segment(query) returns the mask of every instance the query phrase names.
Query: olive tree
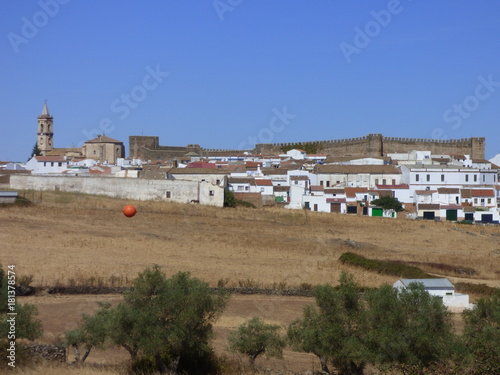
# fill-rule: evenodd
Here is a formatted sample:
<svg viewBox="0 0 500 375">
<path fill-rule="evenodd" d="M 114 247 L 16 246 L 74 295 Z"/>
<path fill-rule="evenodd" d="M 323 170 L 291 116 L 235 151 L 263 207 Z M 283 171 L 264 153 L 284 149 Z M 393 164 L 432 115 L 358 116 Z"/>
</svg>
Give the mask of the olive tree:
<svg viewBox="0 0 500 375">
<path fill-rule="evenodd" d="M 237 331 L 229 335 L 229 350 L 247 355 L 249 359 L 250 366 L 255 369 L 255 361 L 258 356 L 264 354 L 268 357 L 273 357 L 282 358 L 282 351 L 286 344 L 284 340 L 279 333 L 280 327 L 277 325 L 267 324 L 259 318 L 255 317 L 250 320 L 239 327 Z"/>
<path fill-rule="evenodd" d="M 425 368 L 442 363 L 451 357 L 454 343 L 456 338 L 452 330 L 451 315 L 443 304 L 441 298 L 429 294 L 420 283 L 411 283 L 408 287 L 399 290 L 388 285 L 384 285 L 366 294 L 367 307 L 366 312 L 367 335 L 365 341 L 371 352 L 373 362 L 382 369 L 397 369 L 402 372 L 409 371 L 416 373 L 423 372 Z"/>
<path fill-rule="evenodd" d="M 472 374 L 489 374 L 500 373 L 500 291 L 491 297 L 485 297 L 478 300 L 476 306 L 472 309 L 463 313 L 465 324 L 463 340 L 470 353 L 469 359 L 473 367 Z"/>
</svg>

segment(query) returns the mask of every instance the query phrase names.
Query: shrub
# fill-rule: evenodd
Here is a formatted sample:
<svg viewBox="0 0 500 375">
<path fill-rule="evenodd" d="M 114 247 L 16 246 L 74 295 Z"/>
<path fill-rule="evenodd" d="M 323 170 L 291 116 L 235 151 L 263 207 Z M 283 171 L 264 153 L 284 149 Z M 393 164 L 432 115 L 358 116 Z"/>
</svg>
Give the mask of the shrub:
<svg viewBox="0 0 500 375">
<path fill-rule="evenodd" d="M 365 269 L 371 271 L 392 276 L 408 278 L 435 278 L 437 277 L 428 274 L 417 267 L 411 266 L 394 261 L 386 261 L 370 259 L 351 252 L 343 253 L 339 259 L 343 264 L 347 264 Z"/>
</svg>

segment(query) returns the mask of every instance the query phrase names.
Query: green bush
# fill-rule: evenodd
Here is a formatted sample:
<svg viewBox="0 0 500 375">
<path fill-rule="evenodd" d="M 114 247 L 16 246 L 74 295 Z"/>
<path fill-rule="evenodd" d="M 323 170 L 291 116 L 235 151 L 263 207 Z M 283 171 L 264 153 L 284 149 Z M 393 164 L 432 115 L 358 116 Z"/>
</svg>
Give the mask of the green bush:
<svg viewBox="0 0 500 375">
<path fill-rule="evenodd" d="M 407 278 L 435 278 L 437 277 L 426 273 L 419 268 L 393 261 L 386 261 L 370 259 L 351 252 L 347 252 L 342 254 L 339 259 L 343 264 L 347 264 L 382 274 Z"/>
</svg>

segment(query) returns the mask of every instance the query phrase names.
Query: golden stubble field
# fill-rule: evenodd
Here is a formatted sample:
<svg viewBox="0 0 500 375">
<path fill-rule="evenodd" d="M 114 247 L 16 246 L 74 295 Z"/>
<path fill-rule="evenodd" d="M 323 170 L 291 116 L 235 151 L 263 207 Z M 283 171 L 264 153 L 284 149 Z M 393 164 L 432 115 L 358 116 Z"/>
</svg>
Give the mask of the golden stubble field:
<svg viewBox="0 0 500 375">
<path fill-rule="evenodd" d="M 336 283 L 342 271 L 351 272 L 362 286 L 375 286 L 394 282 L 396 278 L 377 274 L 342 265 L 337 259 L 343 252 L 352 251 L 372 258 L 408 261 L 445 263 L 458 267 L 472 267 L 479 273 L 473 278 L 466 279 L 445 275 L 452 281 L 470 281 L 500 287 L 500 228 L 393 219 L 358 217 L 271 208 L 257 209 L 227 209 L 157 202 L 137 202 L 73 194 L 44 192 L 42 203 L 27 207 L 4 207 L 0 209 L 0 263 L 4 266 L 15 263 L 18 276 L 34 275 L 33 285 L 42 286 L 65 285 L 127 285 L 148 266 L 159 264 L 168 276 L 180 271 L 187 271 L 215 287 L 220 280 L 229 286 L 292 287 L 307 284 Z M 226 353 L 227 334 L 252 316 L 259 316 L 268 322 L 284 325 L 299 317 L 304 306 L 315 302 L 312 298 L 250 295 L 234 295 L 215 328 L 217 337 L 213 344 L 218 353 Z M 21 302 L 37 304 L 45 332 L 43 342 L 58 342 L 65 330 L 75 328 L 82 313 L 90 313 L 96 309 L 98 300 L 121 301 L 120 295 L 96 296 L 69 296 L 44 295 L 20 298 Z M 319 364 L 314 356 L 285 350 L 285 361 L 258 359 L 260 364 L 278 371 L 287 369 L 295 371 L 319 370 Z M 115 363 L 128 359 L 127 354 L 115 349 L 102 352 L 94 351 L 87 361 L 97 363 Z M 134 218 L 127 218 L 120 212 L 125 204 L 135 204 L 139 213 Z M 458 315 L 454 320 L 460 330 L 461 320 Z"/>
<path fill-rule="evenodd" d="M 476 278 L 493 286 L 500 286 L 500 228 L 417 221 L 325 214 L 273 208 L 263 209 L 225 209 L 183 204 L 171 204 L 159 202 L 133 202 L 107 198 L 46 192 L 42 203 L 31 207 L 13 207 L 0 209 L 0 261 L 3 265 L 16 264 L 18 274 L 34 274 L 34 285 L 46 285 L 80 283 L 84 281 L 126 283 L 147 267 L 157 263 L 168 275 L 183 270 L 214 285 L 221 279 L 229 279 L 228 285 L 238 286 L 240 281 L 248 281 L 265 286 L 276 284 L 289 285 L 335 283 L 343 269 L 353 273 L 361 285 L 376 286 L 384 282 L 393 283 L 395 278 L 375 274 L 341 265 L 337 259 L 343 252 L 350 251 L 378 259 L 445 263 L 459 267 L 471 267 L 479 272 Z M 126 218 L 120 211 L 127 202 L 135 204 L 139 212 L 134 218 Z M 358 247 L 349 246 L 344 241 L 349 239 L 356 242 Z"/>
</svg>

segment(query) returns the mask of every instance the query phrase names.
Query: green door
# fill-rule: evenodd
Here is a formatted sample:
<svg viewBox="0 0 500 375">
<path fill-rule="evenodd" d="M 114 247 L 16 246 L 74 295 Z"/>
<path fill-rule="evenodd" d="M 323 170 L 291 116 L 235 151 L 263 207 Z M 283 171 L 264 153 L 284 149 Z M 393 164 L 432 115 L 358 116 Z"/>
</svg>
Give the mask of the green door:
<svg viewBox="0 0 500 375">
<path fill-rule="evenodd" d="M 383 209 L 379 208 L 373 208 L 372 211 L 372 216 L 376 216 L 381 217 L 383 216 Z"/>
<path fill-rule="evenodd" d="M 451 210 L 446 210 L 446 220 L 449 221 L 457 221 L 457 210 L 449 209 Z"/>
</svg>

